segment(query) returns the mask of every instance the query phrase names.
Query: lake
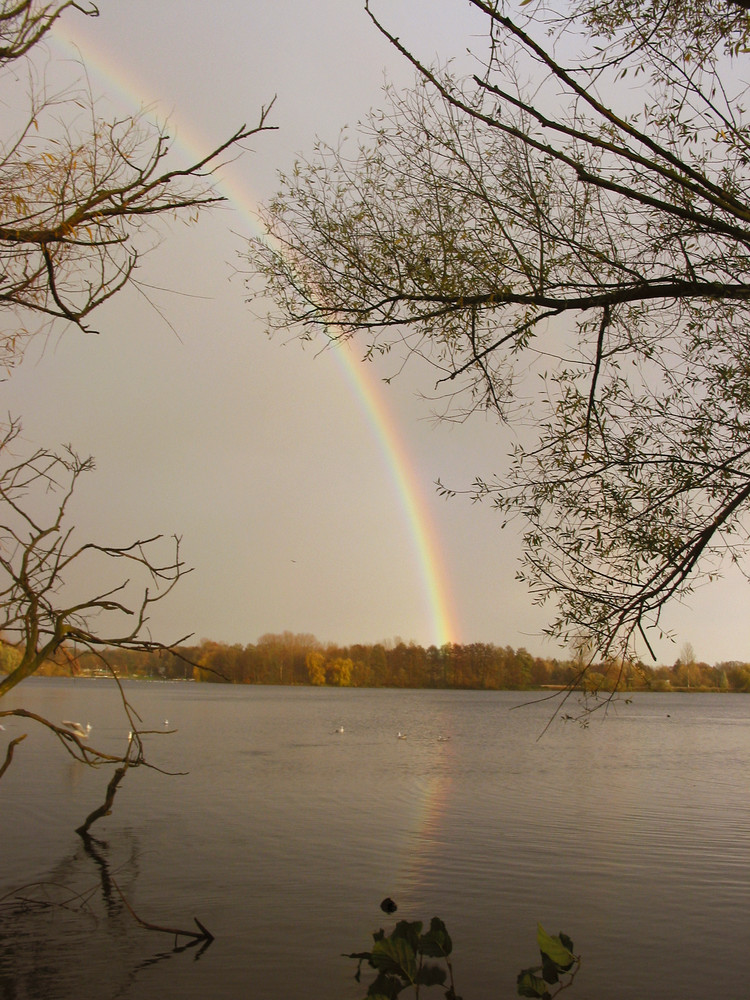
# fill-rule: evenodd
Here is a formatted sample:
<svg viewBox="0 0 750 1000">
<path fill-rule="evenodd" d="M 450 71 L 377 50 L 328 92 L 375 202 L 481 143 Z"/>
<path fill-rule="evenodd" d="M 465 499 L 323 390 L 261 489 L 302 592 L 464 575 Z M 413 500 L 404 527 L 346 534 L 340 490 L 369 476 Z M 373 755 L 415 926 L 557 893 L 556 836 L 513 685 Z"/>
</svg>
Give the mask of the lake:
<svg viewBox="0 0 750 1000">
<path fill-rule="evenodd" d="M 110 770 L 92 770 L 70 760 L 54 739 L 24 719 L 5 719 L 0 754 L 11 737 L 28 732 L 0 786 L 0 999 L 53 1000 L 75 994 L 98 1000 L 293 998 L 297 1000 L 356 1000 L 366 992 L 352 980 L 356 965 L 341 954 L 368 948 L 373 931 L 403 919 L 444 918 L 452 935 L 457 991 L 467 1000 L 514 997 L 517 971 L 536 962 L 535 925 L 570 934 L 583 960 L 570 1000 L 709 1000 L 747 996 L 750 988 L 750 699 L 740 694 L 638 694 L 594 715 L 586 728 L 556 719 L 539 738 L 555 707 L 550 701 L 523 706 L 536 693 L 251 687 L 125 681 L 126 694 L 144 721 L 149 761 L 179 777 L 140 767 L 127 773 L 111 813 L 90 831 L 103 843 L 88 855 L 74 829 L 103 799 Z M 129 728 L 113 685 L 103 680 L 31 679 L 4 699 L 2 708 L 25 707 L 52 719 L 91 722 L 91 745 L 123 753 Z M 112 877 L 139 917 L 164 926 L 192 928 L 196 916 L 217 938 L 209 947 L 172 951 L 173 938 L 139 928 L 111 885 Z M 30 883 L 45 883 L 25 894 L 62 905 L 23 908 L 8 892 Z M 387 895 L 399 905 L 391 919 L 378 906 Z"/>
</svg>

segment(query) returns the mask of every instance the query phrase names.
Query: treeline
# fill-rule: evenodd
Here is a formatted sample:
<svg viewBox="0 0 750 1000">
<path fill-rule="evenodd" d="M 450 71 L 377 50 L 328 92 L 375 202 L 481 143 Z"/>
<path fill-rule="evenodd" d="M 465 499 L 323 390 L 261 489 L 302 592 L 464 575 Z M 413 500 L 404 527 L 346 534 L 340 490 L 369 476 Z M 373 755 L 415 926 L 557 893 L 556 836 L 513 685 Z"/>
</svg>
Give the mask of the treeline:
<svg viewBox="0 0 750 1000">
<path fill-rule="evenodd" d="M 398 641 L 344 646 L 324 644 L 311 635 L 287 633 L 263 635 L 255 644 L 230 645 L 204 639 L 199 645 L 181 647 L 173 653 L 142 653 L 118 649 L 108 651 L 107 660 L 120 676 L 224 683 L 379 687 L 494 689 L 523 690 L 574 685 L 593 690 L 611 690 L 616 686 L 626 690 L 695 690 L 750 691 L 750 664 L 730 661 L 713 666 L 694 662 L 655 667 L 638 662 L 624 665 L 610 661 L 593 665 L 583 674 L 580 659 L 536 658 L 524 648 L 514 649 L 486 643 L 432 645 L 426 648 L 411 642 Z M 82 674 L 101 673 L 101 661 L 88 653 L 77 658 L 75 669 Z"/>
</svg>

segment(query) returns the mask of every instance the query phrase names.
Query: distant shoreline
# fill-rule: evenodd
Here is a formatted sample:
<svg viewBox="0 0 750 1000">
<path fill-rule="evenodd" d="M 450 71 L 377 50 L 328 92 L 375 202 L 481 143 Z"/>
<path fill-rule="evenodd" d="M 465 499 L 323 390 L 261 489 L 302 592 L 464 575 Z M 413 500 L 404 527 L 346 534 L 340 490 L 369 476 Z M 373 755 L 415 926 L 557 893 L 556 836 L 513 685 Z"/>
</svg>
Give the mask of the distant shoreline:
<svg viewBox="0 0 750 1000">
<path fill-rule="evenodd" d="M 547 692 L 596 695 L 604 696 L 611 695 L 658 694 L 746 694 L 750 692 L 714 686 L 677 686 L 605 689 L 593 689 L 582 687 L 571 687 L 560 684 L 546 684 L 533 687 L 517 688 L 494 688 L 461 686 L 457 687 L 440 687 L 420 685 L 389 685 L 385 684 L 371 685 L 317 685 L 310 682 L 296 682 L 282 683 L 270 681 L 229 681 L 234 686 L 318 688 L 330 690 L 334 687 L 366 690 L 389 689 L 393 690 L 512 691 L 525 692 L 530 694 Z M 105 681 L 113 679 L 111 674 L 81 672 L 74 675 L 36 673 L 28 679 L 71 681 Z M 159 684 L 171 684 L 200 683 L 191 677 L 179 677 L 175 678 L 140 675 L 117 674 L 117 680 Z M 0 673 L 0 680 L 7 676 Z"/>
<path fill-rule="evenodd" d="M 472 690 L 507 690 L 559 692 L 574 690 L 600 695 L 641 690 L 680 693 L 703 692 L 750 692 L 750 663 L 728 661 L 715 664 L 677 659 L 673 665 L 651 665 L 636 660 L 606 659 L 592 663 L 577 655 L 540 657 L 532 655 L 527 649 L 484 643 L 431 645 L 427 647 L 397 639 L 371 644 L 340 645 L 320 642 L 313 634 L 282 633 L 262 635 L 255 643 L 230 645 L 205 638 L 195 645 L 184 644 L 168 649 L 106 648 L 96 652 L 66 650 L 58 661 L 46 661 L 37 673 L 49 676 L 78 676 L 105 679 L 115 673 L 118 678 L 192 681 L 202 683 L 220 683 L 336 687 Z M 13 646 L 1 644 L 0 669 L 10 674 L 22 654 Z"/>
</svg>

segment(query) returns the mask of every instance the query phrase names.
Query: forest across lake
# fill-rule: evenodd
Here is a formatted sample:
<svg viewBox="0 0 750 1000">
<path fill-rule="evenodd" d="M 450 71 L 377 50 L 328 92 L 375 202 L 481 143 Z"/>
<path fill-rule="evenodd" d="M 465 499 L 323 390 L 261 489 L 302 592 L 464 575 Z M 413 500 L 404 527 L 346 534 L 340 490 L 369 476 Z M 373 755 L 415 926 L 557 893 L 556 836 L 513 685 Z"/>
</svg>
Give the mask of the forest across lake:
<svg viewBox="0 0 750 1000">
<path fill-rule="evenodd" d="M 190 680 L 202 682 L 377 688 L 381 687 L 490 690 L 529 690 L 549 688 L 576 688 L 592 692 L 617 690 L 750 692 L 750 663 L 728 661 L 710 665 L 685 655 L 685 646 L 673 664 L 653 666 L 639 660 L 591 662 L 582 654 L 565 659 L 534 656 L 525 649 L 484 643 L 431 645 L 427 647 L 397 639 L 380 643 L 345 645 L 320 642 L 314 635 L 286 632 L 263 635 L 253 644 L 228 644 L 205 639 L 198 644 L 175 646 L 171 652 L 107 649 L 101 653 L 66 651 L 41 671 L 49 676 L 107 676 L 112 669 L 118 676 L 140 679 Z M 0 672 L 12 670 L 16 649 L 7 645 L 0 647 Z"/>
</svg>

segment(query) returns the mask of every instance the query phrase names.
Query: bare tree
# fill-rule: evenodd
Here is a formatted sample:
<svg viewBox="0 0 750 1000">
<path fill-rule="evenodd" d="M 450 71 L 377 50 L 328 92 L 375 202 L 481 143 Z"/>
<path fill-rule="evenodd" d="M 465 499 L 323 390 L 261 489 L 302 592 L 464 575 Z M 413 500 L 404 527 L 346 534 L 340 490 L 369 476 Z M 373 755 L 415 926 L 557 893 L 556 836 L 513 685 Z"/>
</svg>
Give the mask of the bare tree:
<svg viewBox="0 0 750 1000">
<path fill-rule="evenodd" d="M 277 304 L 269 325 L 334 340 L 364 338 L 364 354 L 397 350 L 421 357 L 436 370 L 436 393 L 443 416 L 463 420 L 476 409 L 490 410 L 517 429 L 516 445 L 496 479 L 475 481 L 467 492 L 495 504 L 503 521 L 520 516 L 526 549 L 520 573 L 538 602 L 554 601 L 549 633 L 565 641 L 587 634 L 601 657 L 625 656 L 659 630 L 663 606 L 747 552 L 750 491 L 750 382 L 748 378 L 748 300 L 750 296 L 750 136 L 745 108 L 750 14 L 745 0 L 638 0 L 634 3 L 582 0 L 569 6 L 468 0 L 487 22 L 474 76 L 458 79 L 448 69 L 428 65 L 377 17 L 375 0 L 364 0 L 374 25 L 415 68 L 418 82 L 410 93 L 388 92 L 388 104 L 365 121 L 356 140 L 319 148 L 287 177 L 265 215 L 272 240 L 254 241 L 248 258 Z"/>
<path fill-rule="evenodd" d="M 0 142 L 0 308 L 5 319 L 0 339 L 0 362 L 10 371 L 36 329 L 59 320 L 91 333 L 90 316 L 95 308 L 136 280 L 135 272 L 143 253 L 159 239 L 159 227 L 179 217 L 188 221 L 222 200 L 213 187 L 213 174 L 225 160 L 239 154 L 250 137 L 268 130 L 269 107 L 262 107 L 254 127 L 243 126 L 195 162 L 184 165 L 174 160 L 166 130 L 142 115 L 103 119 L 85 82 L 53 93 L 34 64 L 39 44 L 60 16 L 99 16 L 96 4 L 69 0 L 0 0 L 0 85 L 5 96 L 22 94 L 24 112 L 8 112 Z M 115 546 L 101 541 L 82 541 L 70 520 L 70 502 L 82 474 L 95 468 L 92 459 L 79 456 L 71 445 L 57 452 L 44 447 L 24 453 L 18 419 L 0 424 L 0 636 L 16 652 L 0 685 L 0 698 L 50 659 L 67 657 L 73 665 L 80 650 L 94 650 L 106 665 L 106 649 L 166 650 L 172 647 L 155 640 L 148 629 L 152 605 L 164 599 L 185 573 L 179 538 L 148 537 Z M 122 766 L 99 815 L 106 814 L 126 768 L 145 763 L 140 723 L 120 688 L 124 708 L 131 725 L 131 738 L 123 755 L 99 753 L 73 728 L 20 709 L 0 711 L 0 716 L 18 715 L 52 730 L 73 757 L 87 764 L 118 763 Z M 11 760 L 20 737 L 9 744 L 0 777 Z"/>
<path fill-rule="evenodd" d="M 79 830 L 84 836 L 92 822 L 109 813 L 118 787 L 130 767 L 153 766 L 145 756 L 144 739 L 147 733 L 106 657 L 111 648 L 168 652 L 176 643 L 164 643 L 153 638 L 149 629 L 149 609 L 167 596 L 187 571 L 180 556 L 180 538 L 147 537 L 120 546 L 78 540 L 78 531 L 70 521 L 69 506 L 81 475 L 94 469 L 93 459 L 80 457 L 70 446 L 59 454 L 43 448 L 24 455 L 19 421 L 11 421 L 0 441 L 0 633 L 5 650 L 16 654 L 6 658 L 7 675 L 0 678 L 0 718 L 17 717 L 53 733 L 72 759 L 91 766 L 118 765 L 104 803 Z M 2 708 L 2 697 L 49 661 L 60 661 L 75 673 L 79 654 L 86 650 L 94 652 L 115 682 L 131 732 L 120 753 L 99 750 L 88 741 L 89 733 L 70 722 L 48 719 L 24 708 Z M 27 734 L 9 740 L 0 769 L 0 779 L 11 763 L 17 746 Z"/>
<path fill-rule="evenodd" d="M 21 425 L 13 421 L 0 442 L 0 599 L 0 629 L 4 642 L 19 649 L 20 661 L 0 683 L 0 698 L 55 655 L 82 648 L 100 650 L 112 647 L 148 650 L 167 648 L 146 636 L 150 607 L 168 595 L 185 571 L 179 552 L 179 539 L 174 538 L 172 552 L 164 559 L 157 555 L 160 536 L 141 539 L 121 547 L 89 542 L 77 543 L 75 528 L 67 523 L 68 506 L 81 474 L 94 469 L 93 459 L 79 457 L 70 447 L 61 455 L 42 448 L 26 458 L 15 455 Z M 128 577 L 91 594 L 81 593 L 82 589 L 111 575 L 104 563 L 118 562 L 145 576 L 149 584 L 139 588 Z M 103 618 L 113 623 L 112 631 L 104 627 Z"/>
<path fill-rule="evenodd" d="M 155 226 L 178 215 L 190 220 L 201 210 L 224 200 L 214 192 L 210 177 L 226 156 L 234 156 L 248 138 L 268 129 L 268 107 L 262 108 L 255 127 L 242 127 L 196 162 L 183 166 L 170 163 L 170 139 L 165 129 L 139 114 L 106 121 L 97 114 L 95 102 L 85 86 L 52 94 L 32 76 L 28 85 L 28 108 L 21 123 L 0 145 L 0 258 L 3 272 L 0 281 L 0 306 L 16 314 L 16 324 L 1 337 L 5 362 L 11 364 L 22 348 L 27 314 L 45 319 L 64 319 L 88 331 L 90 312 L 134 280 L 140 254 L 155 241 Z M 99 14 L 94 4 L 17 2 L 0 2 L 0 36 L 6 43 L 0 51 L 0 67 L 31 57 L 30 51 L 67 7 L 91 15 Z M 14 64 L 13 80 L 19 76 Z"/>
<path fill-rule="evenodd" d="M 6 63 L 24 56 L 40 41 L 66 9 L 71 8 L 89 16 L 97 16 L 99 12 L 95 3 L 79 3 L 74 0 L 60 0 L 50 3 L 37 0 L 18 0 L 14 2 L 6 0 L 0 8 L 0 62 Z"/>
</svg>

